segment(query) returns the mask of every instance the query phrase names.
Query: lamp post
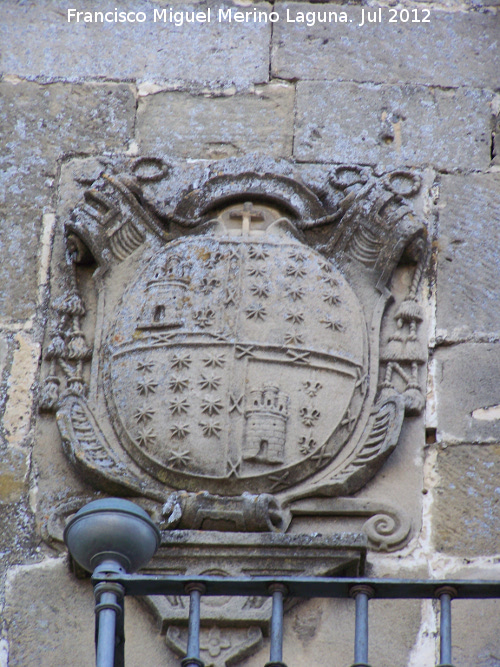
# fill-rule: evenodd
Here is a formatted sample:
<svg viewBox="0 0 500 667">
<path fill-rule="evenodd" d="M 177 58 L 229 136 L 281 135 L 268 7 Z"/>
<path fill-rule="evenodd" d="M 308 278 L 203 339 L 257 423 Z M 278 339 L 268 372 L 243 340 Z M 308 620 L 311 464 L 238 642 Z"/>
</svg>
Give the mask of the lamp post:
<svg viewBox="0 0 500 667">
<path fill-rule="evenodd" d="M 144 510 L 129 501 L 112 498 L 91 502 L 78 511 L 69 521 L 64 532 L 64 540 L 73 559 L 80 565 L 95 576 L 129 574 L 134 572 L 148 563 L 160 545 L 160 532 Z M 123 588 L 119 583 L 103 581 L 94 588 L 96 604 L 96 667 L 120 667 L 123 663 Z"/>
</svg>

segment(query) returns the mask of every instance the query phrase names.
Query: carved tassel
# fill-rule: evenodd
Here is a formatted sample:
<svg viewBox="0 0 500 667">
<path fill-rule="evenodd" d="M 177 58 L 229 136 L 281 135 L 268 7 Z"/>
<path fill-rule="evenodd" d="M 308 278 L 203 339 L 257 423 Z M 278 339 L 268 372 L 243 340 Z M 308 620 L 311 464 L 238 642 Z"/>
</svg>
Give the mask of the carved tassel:
<svg viewBox="0 0 500 667">
<path fill-rule="evenodd" d="M 60 380 L 56 376 L 52 375 L 47 377 L 43 385 L 40 398 L 39 409 L 42 412 L 53 412 L 57 409 L 59 398 L 59 390 Z"/>
</svg>

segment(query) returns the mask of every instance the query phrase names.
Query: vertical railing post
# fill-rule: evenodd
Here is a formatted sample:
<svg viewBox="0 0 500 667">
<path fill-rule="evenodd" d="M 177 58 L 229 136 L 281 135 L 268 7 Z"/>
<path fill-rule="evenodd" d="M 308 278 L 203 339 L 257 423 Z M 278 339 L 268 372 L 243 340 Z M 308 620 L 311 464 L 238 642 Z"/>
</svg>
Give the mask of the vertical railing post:
<svg viewBox="0 0 500 667">
<path fill-rule="evenodd" d="M 101 582 L 94 587 L 94 594 L 96 603 L 95 610 L 95 615 L 96 632 L 95 636 L 96 646 L 96 667 L 124 667 L 124 638 L 123 634 L 124 612 L 123 598 L 124 590 L 120 584 L 109 582 Z"/>
<path fill-rule="evenodd" d="M 351 667 L 370 667 L 368 663 L 368 638 L 369 634 L 368 621 L 368 600 L 374 596 L 374 590 L 370 585 L 360 584 L 352 587 L 349 592 L 351 597 L 355 599 L 355 635 L 354 658 L 354 663 Z"/>
<path fill-rule="evenodd" d="M 270 637 L 271 641 L 270 648 L 270 661 L 266 663 L 265 667 L 287 667 L 282 661 L 283 653 L 283 597 L 287 592 L 287 588 L 282 584 L 277 583 L 271 585 L 269 588 L 270 593 L 272 593 L 272 609 Z"/>
<path fill-rule="evenodd" d="M 204 663 L 200 659 L 200 618 L 201 594 L 205 592 L 205 588 L 203 584 L 197 583 L 186 584 L 185 590 L 190 596 L 189 618 L 188 639 L 187 652 L 186 656 L 181 662 L 181 667 L 204 667 Z"/>
<path fill-rule="evenodd" d="M 451 627 L 451 600 L 457 596 L 457 592 L 455 588 L 451 586 L 442 586 L 435 591 L 435 596 L 440 599 L 440 662 L 438 667 L 453 667 L 452 662 L 452 650 Z"/>
</svg>

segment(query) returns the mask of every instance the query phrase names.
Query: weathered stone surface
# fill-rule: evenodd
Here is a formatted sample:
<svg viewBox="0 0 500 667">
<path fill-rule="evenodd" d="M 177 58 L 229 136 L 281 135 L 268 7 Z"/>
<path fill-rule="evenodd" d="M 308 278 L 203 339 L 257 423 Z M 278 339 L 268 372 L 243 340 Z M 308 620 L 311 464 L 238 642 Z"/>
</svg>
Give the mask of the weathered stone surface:
<svg viewBox="0 0 500 667">
<path fill-rule="evenodd" d="M 500 600 L 482 600 L 460 601 L 453 601 L 453 658 L 455 664 L 465 667 L 500 667 L 500 656 L 498 636 L 498 628 L 492 620 L 498 618 L 500 611 Z"/>
<path fill-rule="evenodd" d="M 65 84 L 41 85 L 21 81 L 13 82 L 5 81 L 0 84 L 0 133 L 2 137 L 2 168 L 6 170 L 0 202 L 11 201 L 7 198 L 21 189 L 19 181 L 24 176 L 31 176 L 30 185 L 38 191 L 46 178 L 52 176 L 56 159 L 66 152 L 103 152 L 109 150 L 126 149 L 133 129 L 135 110 L 135 100 L 132 87 L 127 84 L 87 84 L 77 85 Z M 16 162 L 20 157 L 24 159 L 21 165 Z"/>
<path fill-rule="evenodd" d="M 9 377 L 6 406 L 3 418 L 3 427 L 6 440 L 12 445 L 26 445 L 25 439 L 28 433 L 33 402 L 33 391 L 38 365 L 40 349 L 38 344 L 34 342 L 32 336 L 20 331 L 15 337 L 15 345 L 11 373 Z"/>
<path fill-rule="evenodd" d="M 217 8 L 212 7 L 211 23 L 187 23 L 177 26 L 168 21 L 169 5 L 145 0 L 120 2 L 119 10 L 133 13 L 144 12 L 146 16 L 145 22 L 87 23 L 67 20 L 68 3 L 61 1 L 42 0 L 34 5 L 20 5 L 13 0 L 1 3 L 0 10 L 1 41 L 9 46 L 3 50 L 0 66 L 4 73 L 45 81 L 63 80 L 80 81 L 90 78 L 99 78 L 164 82 L 210 83 L 215 86 L 234 84 L 241 86 L 268 81 L 269 74 L 269 43 L 271 31 L 269 23 L 254 23 L 218 22 L 216 17 Z M 108 1 L 96 6 L 76 7 L 81 10 L 113 12 L 117 4 Z M 154 22 L 154 9 L 167 11 L 167 22 L 160 21 Z M 196 3 L 192 6 L 173 7 L 184 12 L 207 10 Z M 270 6 L 263 3 L 258 7 L 265 11 Z"/>
<path fill-rule="evenodd" d="M 95 664 L 94 649 L 94 619 L 92 587 L 89 580 L 77 580 L 69 573 L 65 559 L 47 561 L 39 565 L 20 568 L 11 572 L 8 579 L 4 615 L 6 620 L 9 645 L 9 667 L 72 665 L 76 667 L 91 667 Z M 126 662 L 131 665 L 161 665 L 170 664 L 165 660 L 168 654 L 149 614 L 134 599 L 127 599 L 125 616 Z"/>
<path fill-rule="evenodd" d="M 283 660 L 288 667 L 305 667 L 313 664 L 343 666 L 353 664 L 354 626 L 354 602 L 350 600 L 323 600 L 315 599 L 300 604 L 294 610 L 285 616 L 284 625 L 284 645 Z M 420 601 L 395 601 L 391 600 L 372 603 L 370 619 L 370 665 L 391 665 L 391 667 L 407 667 L 409 654 L 414 643 L 420 625 Z M 269 645 L 267 640 L 262 650 L 251 658 L 239 664 L 243 667 L 261 667 L 269 658 Z"/>
<path fill-rule="evenodd" d="M 145 153 L 153 151 L 165 152 L 185 157 L 216 158 L 230 157 L 253 151 L 275 156 L 290 156 L 292 152 L 294 87 L 283 84 L 271 84 L 256 88 L 255 93 L 213 98 L 173 92 L 148 96 L 140 101 L 138 113 L 137 139 L 140 150 Z"/>
<path fill-rule="evenodd" d="M 407 165 L 416 166 L 430 164 L 439 169 L 486 169 L 490 163 L 491 117 L 491 93 L 478 90 L 441 90 L 418 86 L 395 86 L 346 83 L 333 84 L 327 87 L 323 83 L 310 81 L 297 84 L 297 120 L 294 154 L 299 160 L 367 163 L 383 165 L 389 167 Z"/>
<path fill-rule="evenodd" d="M 8 366 L 10 346 L 9 341 L 9 337 L 2 333 L 0 336 L 0 409 L 3 409 L 5 397 L 5 393 L 3 390 L 4 384 L 7 375 L 6 370 Z"/>
<path fill-rule="evenodd" d="M 15 461 L 12 453 L 2 450 L 0 454 L 7 459 L 0 472 L 0 487 L 2 495 L 0 502 L 0 575 L 3 575 L 8 566 L 27 562 L 37 558 L 36 548 L 39 543 L 39 538 L 35 531 L 35 522 L 26 497 L 26 484 L 21 476 L 25 462 Z"/>
<path fill-rule="evenodd" d="M 465 344 L 439 349 L 436 354 L 437 420 L 440 437 L 445 441 L 480 442 L 497 441 L 500 437 L 500 419 L 493 409 L 500 404 L 500 387 L 498 381 L 500 374 L 500 344 Z"/>
<path fill-rule="evenodd" d="M 16 502 L 27 488 L 28 459 L 25 453 L 17 448 L 8 448 L 1 451 L 0 466 L 0 503 Z"/>
<path fill-rule="evenodd" d="M 499 17 L 495 15 L 437 11 L 432 8 L 429 22 L 413 23 L 412 18 L 425 19 L 423 6 L 411 14 L 407 23 L 400 20 L 390 23 L 390 18 L 396 16 L 399 20 L 399 10 L 382 7 L 382 22 L 369 24 L 365 16 L 365 25 L 361 27 L 363 8 L 366 14 L 371 8 L 329 4 L 321 8 L 315 3 L 282 3 L 278 5 L 282 19 L 274 24 L 273 41 L 272 75 L 285 79 L 352 80 L 360 82 L 417 83 L 428 85 L 489 87 L 493 88 L 499 84 L 498 39 Z M 308 28 L 305 23 L 286 22 L 287 9 L 292 19 L 299 12 L 326 10 L 347 13 L 348 23 L 318 23 Z"/>
<path fill-rule="evenodd" d="M 436 550 L 449 554 L 464 557 L 485 556 L 498 554 L 498 536 L 500 529 L 500 489 L 498 483 L 497 465 L 500 454 L 500 445 L 461 445 L 450 447 L 439 453 L 437 467 L 439 482 L 435 492 L 436 496 L 433 514 L 433 540 Z"/>
<path fill-rule="evenodd" d="M 32 83 L 3 81 L 0 85 L 0 246 L 2 253 L 0 280 L 3 288 L 0 297 L 0 315 L 14 318 L 26 318 L 33 314 L 36 298 L 36 284 L 40 226 L 43 210 L 51 202 L 53 179 L 56 174 L 57 159 L 67 152 L 100 152 L 126 149 L 132 134 L 135 114 L 135 101 L 132 88 L 125 84 L 87 84 L 79 86 L 60 84 L 42 86 Z"/>
<path fill-rule="evenodd" d="M 36 271 L 38 251 L 38 236 L 42 216 L 40 210 L 0 206 L 0 246 L 3 258 L 0 264 L 0 280 L 2 287 L 0 294 L 0 316 L 17 319 L 25 319 L 34 314 L 36 299 Z"/>
<path fill-rule="evenodd" d="M 499 617 L 500 609 L 500 600 L 457 600 L 453 601 L 452 607 L 453 627 L 452 633 L 453 651 L 453 663 L 465 667 L 500 667 L 500 656 L 498 634 L 498 626 L 491 620 Z M 499 580 L 498 565 L 493 558 L 490 566 L 470 565 L 453 573 L 453 577 L 459 579 L 480 580 Z"/>
<path fill-rule="evenodd" d="M 439 214 L 440 235 L 439 240 L 437 298 L 437 319 L 438 335 L 454 339 L 477 332 L 500 332 L 500 296 L 498 288 L 498 279 L 500 272 L 500 173 L 490 173 L 465 176 L 444 176 L 440 187 Z"/>
</svg>

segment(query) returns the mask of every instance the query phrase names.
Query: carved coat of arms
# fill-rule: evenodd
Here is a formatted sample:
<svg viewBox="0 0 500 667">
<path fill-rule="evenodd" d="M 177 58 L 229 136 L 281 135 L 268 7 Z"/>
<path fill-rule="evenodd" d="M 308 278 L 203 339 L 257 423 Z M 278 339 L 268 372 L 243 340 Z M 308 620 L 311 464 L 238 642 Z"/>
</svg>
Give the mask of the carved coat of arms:
<svg viewBox="0 0 500 667">
<path fill-rule="evenodd" d="M 206 492 L 232 502 L 249 494 L 268 494 L 284 505 L 299 498 L 347 496 L 361 488 L 396 446 L 405 411 L 415 415 L 423 406 L 418 370 L 425 359 L 417 337 L 422 314 L 417 295 L 425 259 L 424 228 L 401 197 L 419 191 L 418 175 L 400 171 L 377 178 L 364 169 L 348 166 L 334 169 L 329 186 L 338 193 L 338 205 L 326 207 L 312 189 L 287 176 L 248 172 L 210 176 L 199 186 L 179 195 L 171 211 L 158 211 L 142 192 L 154 181 L 151 168 L 167 179 L 159 160 L 141 158 L 132 168 L 133 176 L 102 172 L 65 223 L 68 263 L 63 292 L 54 302 L 53 328 L 45 355 L 49 368 L 41 396 L 41 410 L 55 411 L 66 455 L 98 490 L 141 496 L 163 504 L 172 491 L 184 491 L 184 506 L 190 493 Z M 406 297 L 397 307 L 392 335 L 381 341 L 381 323 L 391 298 L 389 278 L 405 252 L 413 264 L 413 277 Z M 81 324 L 87 316 L 72 267 L 90 259 L 96 263 L 97 299 L 93 343 L 86 341 Z"/>
<path fill-rule="evenodd" d="M 52 313 L 45 350 L 46 371 L 40 398 L 40 411 L 55 413 L 64 452 L 79 475 L 99 492 L 138 497 L 166 530 L 153 569 L 195 573 L 359 573 L 367 538 L 372 548 L 395 549 L 406 542 L 411 529 L 407 517 L 392 505 L 351 497 L 372 478 L 397 445 L 405 414 L 417 415 L 424 406 L 419 371 L 426 358 L 418 334 L 423 316 L 418 296 L 426 259 L 425 227 L 408 206 L 421 187 L 419 175 L 404 170 L 376 176 L 370 169 L 349 165 L 332 168 L 322 187 L 308 187 L 294 176 L 294 165 L 276 165 L 277 174 L 230 161 L 199 170 L 189 187 L 176 186 L 177 168 L 157 158 L 138 158 L 113 169 L 102 166 L 86 186 L 82 200 L 63 223 L 64 248 L 55 259 Z M 204 602 L 202 647 L 208 665 L 227 667 L 257 649 L 268 627 L 269 600 L 250 598 L 214 606 Z M 362 516 L 364 534 L 284 535 L 294 518 L 312 516 Z M 166 630 L 166 642 L 176 654 L 185 654 L 187 610 L 180 597 L 151 601 Z M 58 541 L 63 520 L 87 501 L 79 497 L 58 502 L 46 528 L 47 540 Z M 390 281 L 397 270 L 403 289 L 395 303 Z M 408 266 L 401 281 L 400 262 Z"/>
</svg>

